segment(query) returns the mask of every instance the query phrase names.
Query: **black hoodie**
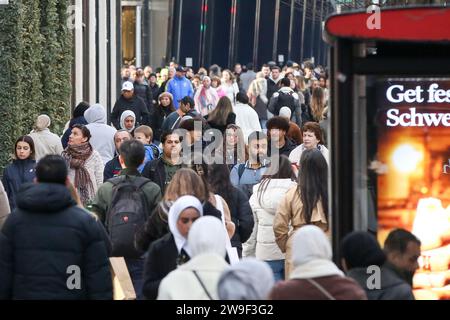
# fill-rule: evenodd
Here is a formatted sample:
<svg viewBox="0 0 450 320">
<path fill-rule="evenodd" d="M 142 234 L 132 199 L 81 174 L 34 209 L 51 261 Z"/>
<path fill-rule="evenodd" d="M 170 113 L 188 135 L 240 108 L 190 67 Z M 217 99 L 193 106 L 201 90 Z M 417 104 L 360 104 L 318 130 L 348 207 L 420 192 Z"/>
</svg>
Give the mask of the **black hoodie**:
<svg viewBox="0 0 450 320">
<path fill-rule="evenodd" d="M 0 234 L 0 300 L 7 299 L 32 300 L 36 299 L 51 300 L 112 299 L 112 286 L 106 247 L 102 235 L 102 231 L 96 220 L 91 214 L 76 206 L 69 191 L 64 185 L 40 183 L 24 185 L 17 195 L 17 208 L 8 218 Z M 76 278 L 77 272 L 82 273 L 78 287 Z M 68 284 L 76 285 L 70 289 Z"/>
<path fill-rule="evenodd" d="M 146 125 L 150 126 L 149 117 L 149 112 L 146 105 L 145 101 L 141 98 L 135 95 L 130 99 L 125 99 L 122 95 L 117 101 L 114 106 L 111 116 L 111 121 L 116 129 L 121 129 L 120 124 L 120 118 L 123 112 L 127 110 L 130 110 L 134 112 L 136 117 L 136 129 L 140 125 Z"/>
</svg>

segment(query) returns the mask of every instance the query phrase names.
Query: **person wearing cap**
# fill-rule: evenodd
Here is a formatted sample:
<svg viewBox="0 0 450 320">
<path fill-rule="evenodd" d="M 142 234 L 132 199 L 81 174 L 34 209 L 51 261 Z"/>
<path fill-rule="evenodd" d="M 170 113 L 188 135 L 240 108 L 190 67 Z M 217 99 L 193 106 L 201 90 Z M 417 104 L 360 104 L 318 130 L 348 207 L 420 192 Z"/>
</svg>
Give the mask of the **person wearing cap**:
<svg viewBox="0 0 450 320">
<path fill-rule="evenodd" d="M 170 130 L 174 130 L 178 128 L 184 116 L 190 115 L 193 118 L 198 115 L 195 109 L 195 103 L 191 96 L 186 96 L 179 101 L 179 108 L 175 111 L 170 114 L 164 121 L 162 125 L 162 132 Z"/>
<path fill-rule="evenodd" d="M 193 89 L 192 84 L 185 76 L 186 72 L 184 68 L 179 65 L 176 69 L 176 74 L 174 78 L 167 84 L 167 89 L 166 91 L 172 94 L 174 98 L 174 104 L 176 109 L 180 108 L 179 107 L 179 100 L 187 96 L 193 98 L 194 94 L 194 90 Z"/>
<path fill-rule="evenodd" d="M 38 116 L 34 128 L 34 130 L 30 132 L 29 136 L 33 139 L 35 146 L 35 157 L 37 162 L 46 155 L 51 154 L 55 154 L 60 155 L 63 151 L 62 143 L 59 137 L 48 129 L 51 123 L 51 118 L 47 115 L 43 114 Z"/>
<path fill-rule="evenodd" d="M 123 84 L 122 89 L 122 94 L 115 104 L 111 115 L 111 119 L 112 123 L 116 129 L 120 129 L 120 120 L 121 116 L 124 111 L 129 110 L 133 111 L 136 117 L 136 125 L 149 125 L 149 112 L 146 104 L 144 100 L 134 94 L 134 86 L 132 82 L 127 81 Z"/>
</svg>

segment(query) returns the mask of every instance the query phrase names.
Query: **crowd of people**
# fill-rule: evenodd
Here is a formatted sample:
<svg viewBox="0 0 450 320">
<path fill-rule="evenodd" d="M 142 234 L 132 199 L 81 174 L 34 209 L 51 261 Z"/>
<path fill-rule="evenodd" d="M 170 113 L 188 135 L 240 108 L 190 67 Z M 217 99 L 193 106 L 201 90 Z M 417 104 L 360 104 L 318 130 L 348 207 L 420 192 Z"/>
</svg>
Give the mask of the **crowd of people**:
<svg viewBox="0 0 450 320">
<path fill-rule="evenodd" d="M 253 300 L 278 299 L 412 299 L 412 279 L 420 252 L 420 240 L 405 230 L 393 230 L 382 249 L 372 234 L 357 232 L 347 235 L 342 243 L 340 270 L 332 261 L 328 183 L 327 125 L 329 109 L 329 84 L 326 70 L 306 60 L 302 65 L 290 61 L 282 68 L 271 61 L 256 72 L 252 65 L 236 65 L 233 71 L 214 65 L 194 72 L 175 63 L 164 69 L 126 67 L 122 69 L 122 91 L 110 114 L 112 125 L 108 125 L 106 108 L 99 104 L 80 103 L 75 107 L 62 137 L 50 132 L 51 118 L 40 114 L 30 135 L 19 137 L 15 145 L 13 162 L 4 169 L 0 192 L 0 299 L 112 299 L 113 291 L 108 257 L 124 257 L 137 299 L 228 299 Z M 381 267 L 382 284 L 375 289 L 367 287 L 367 266 Z M 68 266 L 82 269 L 81 285 L 75 289 L 67 287 Z"/>
</svg>

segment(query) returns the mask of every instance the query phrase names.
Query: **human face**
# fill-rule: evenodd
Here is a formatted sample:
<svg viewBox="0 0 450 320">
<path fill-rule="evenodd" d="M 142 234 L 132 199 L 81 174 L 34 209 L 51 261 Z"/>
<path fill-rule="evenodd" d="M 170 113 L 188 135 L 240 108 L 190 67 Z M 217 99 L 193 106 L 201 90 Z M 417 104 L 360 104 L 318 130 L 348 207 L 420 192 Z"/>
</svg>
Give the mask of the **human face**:
<svg viewBox="0 0 450 320">
<path fill-rule="evenodd" d="M 150 75 L 152 72 L 152 68 L 150 67 L 146 67 L 144 70 L 144 74 L 147 79 L 148 79 Z"/>
<path fill-rule="evenodd" d="M 312 70 L 308 68 L 306 68 L 304 69 L 305 73 L 305 78 L 310 78 L 312 75 Z"/>
<path fill-rule="evenodd" d="M 263 67 L 262 70 L 261 70 L 264 76 L 264 77 L 268 77 L 270 73 L 270 68 L 268 67 Z"/>
<path fill-rule="evenodd" d="M 192 83 L 194 87 L 195 88 L 197 89 L 200 85 L 200 80 L 196 78 L 192 80 Z"/>
<path fill-rule="evenodd" d="M 171 158 L 172 154 L 174 154 L 178 156 L 181 150 L 180 138 L 177 134 L 174 134 L 167 136 L 166 140 L 163 144 L 163 152 L 165 157 L 169 159 Z"/>
<path fill-rule="evenodd" d="M 199 141 L 201 140 L 203 135 L 201 130 L 193 130 L 195 131 L 191 132 L 192 133 L 192 137 L 194 142 Z"/>
<path fill-rule="evenodd" d="M 114 139 L 116 150 L 119 150 L 121 145 L 124 141 L 130 140 L 130 134 L 127 132 L 117 132 Z"/>
<path fill-rule="evenodd" d="M 226 132 L 226 142 L 228 146 L 235 146 L 238 142 L 238 137 L 237 133 L 235 129 L 227 129 Z"/>
<path fill-rule="evenodd" d="M 191 110 L 190 106 L 191 105 L 187 104 L 180 103 L 179 107 L 182 112 L 186 114 L 187 113 Z"/>
<path fill-rule="evenodd" d="M 203 86 L 205 89 L 209 89 L 211 85 L 211 81 L 208 79 L 204 79 L 202 82 Z"/>
<path fill-rule="evenodd" d="M 321 78 L 320 77 L 319 82 L 320 87 L 325 88 L 326 88 L 326 80 L 325 78 Z"/>
<path fill-rule="evenodd" d="M 155 76 L 151 76 L 149 79 L 149 80 L 151 84 L 155 84 L 157 82 L 157 78 Z"/>
<path fill-rule="evenodd" d="M 280 75 L 280 71 L 277 69 L 273 69 L 272 72 L 272 78 L 274 79 L 278 79 Z"/>
<path fill-rule="evenodd" d="M 189 231 L 192 226 L 192 225 L 200 216 L 199 212 L 194 208 L 187 208 L 181 212 L 177 221 L 177 228 L 181 235 L 185 238 L 187 238 Z"/>
<path fill-rule="evenodd" d="M 414 241 L 409 241 L 407 245 L 406 250 L 404 253 L 397 252 L 393 252 L 388 255 L 388 260 L 395 266 L 402 271 L 403 271 L 412 276 L 419 267 L 418 263 L 418 259 L 421 254 L 420 245 Z"/>
<path fill-rule="evenodd" d="M 133 97 L 134 93 L 134 91 L 123 91 L 122 93 L 125 99 L 131 99 Z"/>
<path fill-rule="evenodd" d="M 266 139 L 262 139 L 260 140 L 253 140 L 249 145 L 249 153 L 252 160 L 257 162 L 260 163 L 261 159 L 267 155 L 267 147 L 268 149 L 267 141 Z"/>
<path fill-rule="evenodd" d="M 69 140 L 68 144 L 71 145 L 78 145 L 87 142 L 88 138 L 83 136 L 82 131 L 78 128 L 73 128 L 70 137 L 69 135 Z"/>
<path fill-rule="evenodd" d="M 231 80 L 230 74 L 228 72 L 224 72 L 223 75 L 223 79 L 227 82 Z"/>
<path fill-rule="evenodd" d="M 314 91 L 314 89 L 319 87 L 320 85 L 320 84 L 319 80 L 314 80 L 312 84 L 312 88 Z"/>
<path fill-rule="evenodd" d="M 294 90 L 296 89 L 296 81 L 293 79 L 291 79 L 290 82 L 290 88 Z"/>
<path fill-rule="evenodd" d="M 284 142 L 284 140 L 286 132 L 283 130 L 278 129 L 274 128 L 274 129 L 269 130 L 270 138 L 273 142 Z"/>
<path fill-rule="evenodd" d="M 150 137 L 147 138 L 144 133 L 138 132 L 140 133 L 135 133 L 134 136 L 136 140 L 141 141 L 144 145 L 149 144 L 150 144 Z"/>
<path fill-rule="evenodd" d="M 30 145 L 26 142 L 25 141 L 21 141 L 17 143 L 16 148 L 16 155 L 17 159 L 21 160 L 25 160 L 29 158 L 30 157 L 32 152 L 31 149 Z"/>
<path fill-rule="evenodd" d="M 239 64 L 237 64 L 234 69 L 234 72 L 237 74 L 241 74 L 242 70 L 242 66 Z"/>
<path fill-rule="evenodd" d="M 135 118 L 131 116 L 129 116 L 125 118 L 124 123 L 126 129 L 128 130 L 132 130 L 134 128 L 135 124 Z"/>
<path fill-rule="evenodd" d="M 176 77 L 180 79 L 184 77 L 185 75 L 185 73 L 178 71 L 176 73 Z"/>
<path fill-rule="evenodd" d="M 168 74 L 169 78 L 173 78 L 175 75 L 176 71 L 173 69 L 169 69 L 169 70 Z"/>
<path fill-rule="evenodd" d="M 306 149 L 312 149 L 317 148 L 318 144 L 319 144 L 320 140 L 317 139 L 314 132 L 310 131 L 305 131 L 303 134 L 303 144 Z"/>
<path fill-rule="evenodd" d="M 159 99 L 159 100 L 162 106 L 164 107 L 168 107 L 170 105 L 170 101 L 171 102 L 169 97 L 165 96 L 164 96 Z"/>
<path fill-rule="evenodd" d="M 217 88 L 219 85 L 218 86 L 218 81 L 216 80 L 212 80 L 211 85 L 213 88 Z"/>
</svg>

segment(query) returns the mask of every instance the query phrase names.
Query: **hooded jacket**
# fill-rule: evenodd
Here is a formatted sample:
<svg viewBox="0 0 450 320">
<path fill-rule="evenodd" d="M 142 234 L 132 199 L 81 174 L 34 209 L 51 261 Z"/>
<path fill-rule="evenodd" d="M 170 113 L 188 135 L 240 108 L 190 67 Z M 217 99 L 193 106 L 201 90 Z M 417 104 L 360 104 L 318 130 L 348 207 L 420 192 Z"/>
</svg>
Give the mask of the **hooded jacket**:
<svg viewBox="0 0 450 320">
<path fill-rule="evenodd" d="M 40 183 L 38 184 L 28 184 L 23 187 L 17 198 L 18 209 L 10 215 L 0 233 L 0 299 L 38 300 L 61 300 L 112 299 L 112 284 L 107 251 L 100 227 L 94 217 L 83 209 L 77 207 L 69 191 L 64 185 Z M 78 269 L 82 276 L 79 288 L 71 289 L 67 285 L 77 282 L 70 280 L 71 275 L 75 275 Z"/>
<path fill-rule="evenodd" d="M 281 251 L 276 243 L 273 228 L 274 217 L 281 201 L 286 194 L 288 190 L 296 186 L 295 182 L 289 179 L 271 179 L 267 185 L 267 189 L 262 194 L 259 191 L 260 183 L 253 187 L 253 193 L 249 201 L 252 209 L 255 221 L 255 225 L 249 240 L 244 245 L 243 255 L 255 257 L 260 260 L 269 261 L 278 260 L 282 260 L 286 257 Z M 261 194 L 261 204 L 259 200 Z"/>
<path fill-rule="evenodd" d="M 150 125 L 149 114 L 145 101 L 141 98 L 135 95 L 130 99 L 125 99 L 122 94 L 117 101 L 113 109 L 111 116 L 111 121 L 116 129 L 120 128 L 120 118 L 123 112 L 127 110 L 130 110 L 134 112 L 136 116 L 136 126 L 143 125 Z"/>
<path fill-rule="evenodd" d="M 12 164 L 8 165 L 5 169 L 3 173 L 2 183 L 8 196 L 9 204 L 12 212 L 16 207 L 16 195 L 21 186 L 25 183 L 32 182 L 35 177 L 35 171 L 36 161 L 31 159 L 27 159 L 25 160 L 14 160 Z"/>
<path fill-rule="evenodd" d="M 179 103 L 178 101 L 182 99 L 186 96 L 190 96 L 192 99 L 194 95 L 194 92 L 193 87 L 190 81 L 185 77 L 178 78 L 176 75 L 175 77 L 170 80 L 167 85 L 167 89 L 166 91 L 172 94 L 174 98 L 174 105 L 177 110 L 179 107 Z"/>
<path fill-rule="evenodd" d="M 102 158 L 104 165 L 109 161 L 115 156 L 115 150 L 114 137 L 116 130 L 110 126 L 106 125 L 107 119 L 106 112 L 104 107 L 99 104 L 95 104 L 85 111 L 84 116 L 88 123 L 86 127 L 90 130 L 91 136 L 90 142 L 95 151 L 97 150 Z"/>
</svg>

